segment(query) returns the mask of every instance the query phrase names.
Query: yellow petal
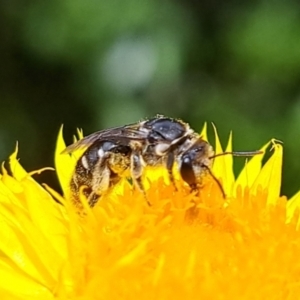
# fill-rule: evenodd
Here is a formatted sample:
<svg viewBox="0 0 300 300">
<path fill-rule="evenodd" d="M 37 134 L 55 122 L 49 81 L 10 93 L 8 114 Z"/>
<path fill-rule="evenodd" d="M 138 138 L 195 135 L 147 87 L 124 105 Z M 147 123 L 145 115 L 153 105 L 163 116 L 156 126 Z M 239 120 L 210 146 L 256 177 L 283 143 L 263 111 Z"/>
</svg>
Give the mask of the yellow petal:
<svg viewBox="0 0 300 300">
<path fill-rule="evenodd" d="M 17 215 L 19 219 L 14 219 L 11 208 L 6 206 L 2 206 L 0 215 L 1 225 L 1 237 L 0 248 L 3 256 L 9 257 L 9 263 L 15 264 L 15 267 L 25 273 L 29 276 L 34 278 L 41 284 L 46 285 L 53 284 L 53 274 L 51 274 L 50 269 L 56 266 L 52 263 L 60 258 L 55 253 L 52 248 L 51 243 L 47 242 L 46 237 L 38 234 L 38 230 L 30 220 L 25 211 L 13 206 L 13 213 Z M 47 261 L 49 255 L 53 254 L 52 261 Z M 46 261 L 51 265 L 44 264 Z"/>
<path fill-rule="evenodd" d="M 23 295 L 28 295 L 28 299 L 35 299 L 34 295 L 40 293 L 41 299 L 48 299 L 57 284 L 58 277 L 66 263 L 68 250 L 67 242 L 69 234 L 66 220 L 62 212 L 65 208 L 54 201 L 50 195 L 23 169 L 16 158 L 16 152 L 10 158 L 10 164 L 14 169 L 13 173 L 18 179 L 11 177 L 3 167 L 3 175 L 0 181 L 0 220 L 1 228 L 0 251 L 2 259 L 0 262 L 3 266 L 0 271 L 0 279 L 2 272 L 7 272 L 5 280 L 13 276 L 12 271 L 14 269 L 17 280 L 17 290 L 15 280 L 3 287 L 4 280 L 1 280 L 0 289 L 0 299 L 20 299 L 15 297 L 7 298 L 3 298 L 4 293 L 8 294 L 15 292 L 21 300 Z M 36 288 L 30 293 L 26 286 L 22 286 L 23 282 L 29 285 L 27 286 Z M 33 292 L 33 298 L 29 297 Z"/>
<path fill-rule="evenodd" d="M 287 203 L 286 215 L 287 223 L 291 222 L 291 221 L 297 213 L 298 214 L 297 218 L 298 218 L 297 230 L 299 228 L 300 222 L 299 214 L 300 210 L 300 191 L 294 195 Z"/>
<path fill-rule="evenodd" d="M 13 265 L 10 265 L 4 261 L 0 259 L 0 270 L 1 286 L 1 290 L 0 295 L 1 299 L 22 300 L 42 300 L 55 299 L 53 294 L 47 287 L 40 284 L 33 278 L 27 275 Z"/>
<path fill-rule="evenodd" d="M 215 158 L 214 161 L 212 171 L 213 169 L 213 174 L 220 180 L 223 188 L 227 197 L 231 195 L 234 181 L 233 166 L 233 160 L 231 155 L 224 155 Z M 220 154 L 224 152 L 221 145 L 215 125 L 213 123 L 213 127 L 215 135 L 215 154 Z M 231 149 L 232 148 L 231 141 L 231 134 L 228 141 L 227 149 Z"/>
<path fill-rule="evenodd" d="M 63 256 L 67 253 L 66 237 L 68 233 L 67 224 L 66 218 L 64 213 L 65 209 L 62 205 L 58 203 L 39 185 L 29 181 L 23 182 L 24 189 L 24 193 L 26 196 L 28 212 L 30 215 L 32 220 L 36 225 L 41 233 L 45 236 L 52 240 L 52 245 L 61 256 Z M 39 205 L 36 204 L 36 199 L 39 199 Z M 47 215 L 47 218 L 43 218 L 40 216 L 44 216 Z"/>
<path fill-rule="evenodd" d="M 3 175 L 1 178 L 1 180 L 4 185 L 2 192 L 4 193 L 13 194 L 11 193 L 19 194 L 23 192 L 23 188 L 19 181 L 8 175 L 8 174 L 5 168 L 3 167 L 2 166 L 2 171 Z"/>
<path fill-rule="evenodd" d="M 20 180 L 28 175 L 28 174 L 25 170 L 18 162 L 17 156 L 18 150 L 18 144 L 16 144 L 16 146 L 15 150 L 11 156 L 10 155 L 9 161 L 10 165 L 10 169 L 13 175 L 13 177 L 17 179 L 18 180 Z"/>
<path fill-rule="evenodd" d="M 76 161 L 74 155 L 64 154 L 62 154 L 62 151 L 65 150 L 66 146 L 63 137 L 63 126 L 61 126 L 58 137 L 55 152 L 55 166 L 58 178 L 62 188 L 64 195 L 68 196 L 70 193 L 69 186 L 73 172 L 74 172 Z"/>
<path fill-rule="evenodd" d="M 261 170 L 263 157 L 264 157 L 264 154 L 260 154 L 253 156 L 248 162 L 247 159 L 244 167 L 240 173 L 235 183 L 234 192 L 235 193 L 236 193 L 237 187 L 241 186 L 243 190 L 244 188 L 252 186 L 254 182 Z M 260 150 L 264 153 L 269 145 L 270 145 L 270 142 L 269 142 L 263 146 Z"/>
<path fill-rule="evenodd" d="M 235 177 L 233 169 L 233 156 L 231 155 L 225 155 L 224 157 L 226 168 L 226 179 L 228 187 L 228 192 L 230 197 L 231 196 L 233 192 L 233 188 L 235 180 Z M 232 152 L 232 132 L 230 132 L 230 133 L 227 145 L 225 152 Z"/>
<path fill-rule="evenodd" d="M 264 190 L 268 190 L 268 199 L 267 204 L 275 204 L 278 199 L 280 195 L 281 182 L 282 162 L 283 149 L 281 145 L 272 140 L 274 152 L 271 157 L 263 167 L 259 174 L 250 190 L 252 193 L 256 193 L 258 187 L 260 187 Z"/>
<path fill-rule="evenodd" d="M 83 130 L 78 128 L 77 129 L 77 133 L 78 139 L 75 135 L 74 138 L 74 142 L 76 142 L 78 140 L 83 139 L 84 135 L 83 134 Z"/>
<path fill-rule="evenodd" d="M 205 122 L 203 126 L 202 130 L 200 134 L 200 136 L 203 140 L 208 141 L 207 134 L 207 123 Z"/>
</svg>

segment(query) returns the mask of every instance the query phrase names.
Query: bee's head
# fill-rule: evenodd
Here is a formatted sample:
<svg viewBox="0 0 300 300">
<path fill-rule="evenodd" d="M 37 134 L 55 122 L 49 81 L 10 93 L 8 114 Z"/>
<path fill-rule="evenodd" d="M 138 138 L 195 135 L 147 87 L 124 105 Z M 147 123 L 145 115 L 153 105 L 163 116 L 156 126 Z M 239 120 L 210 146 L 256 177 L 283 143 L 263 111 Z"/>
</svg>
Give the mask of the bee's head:
<svg viewBox="0 0 300 300">
<path fill-rule="evenodd" d="M 214 154 L 213 150 L 211 145 L 202 139 L 200 138 L 194 142 L 192 146 L 187 149 L 180 157 L 179 168 L 182 179 L 186 182 L 191 186 L 196 185 L 199 179 L 203 172 L 206 172 L 208 168 L 210 168 L 212 162 L 211 158 Z"/>
</svg>

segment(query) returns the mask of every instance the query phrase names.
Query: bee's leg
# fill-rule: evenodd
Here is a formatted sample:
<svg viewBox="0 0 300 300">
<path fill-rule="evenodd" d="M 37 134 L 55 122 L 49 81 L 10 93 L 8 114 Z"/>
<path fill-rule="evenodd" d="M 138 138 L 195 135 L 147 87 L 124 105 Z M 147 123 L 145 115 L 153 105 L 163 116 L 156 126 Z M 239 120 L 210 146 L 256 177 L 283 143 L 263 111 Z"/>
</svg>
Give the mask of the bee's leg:
<svg viewBox="0 0 300 300">
<path fill-rule="evenodd" d="M 108 160 L 108 157 L 104 157 L 106 158 L 101 159 L 95 166 L 93 179 L 91 184 L 92 190 L 91 194 L 88 197 L 88 203 L 92 208 L 99 200 L 99 199 L 103 193 L 103 192 L 107 191 L 110 185 L 110 178 L 111 172 L 107 164 Z"/>
<path fill-rule="evenodd" d="M 133 151 L 131 155 L 131 174 L 135 184 L 143 194 L 149 206 L 151 206 L 151 203 L 148 201 L 144 186 L 142 181 L 143 167 L 143 160 L 139 152 L 137 151 Z"/>
<path fill-rule="evenodd" d="M 91 208 L 95 206 L 95 204 L 99 201 L 100 195 L 99 195 L 94 191 L 92 191 L 89 195 L 87 199 L 88 201 L 88 203 Z"/>
<path fill-rule="evenodd" d="M 228 198 L 227 197 L 227 196 L 224 189 L 222 185 L 218 179 L 213 173 L 206 165 L 202 165 L 201 167 L 205 169 L 206 169 L 206 170 L 210 176 L 211 176 L 218 186 L 221 192 L 224 199 Z"/>
<path fill-rule="evenodd" d="M 199 190 L 201 185 L 196 183 L 191 183 L 193 184 L 189 184 L 190 188 L 190 191 L 194 193 L 195 193 L 196 196 L 199 196 Z"/>
<path fill-rule="evenodd" d="M 82 204 L 81 204 L 79 195 L 80 191 L 80 185 L 84 185 L 84 181 L 81 181 L 80 174 L 76 173 L 75 174 L 72 178 L 70 184 L 71 196 L 71 200 L 75 207 L 79 209 L 80 211 L 82 208 Z"/>
<path fill-rule="evenodd" d="M 185 158 L 181 160 L 181 163 L 179 167 L 179 171 L 182 179 L 188 184 L 191 190 L 191 192 L 195 192 L 197 196 L 199 193 L 199 186 L 201 182 L 201 178 L 202 168 L 196 165 L 193 165 L 193 163 L 192 159 L 188 156 L 185 157 Z"/>
<path fill-rule="evenodd" d="M 177 190 L 177 188 L 175 182 L 173 171 L 174 159 L 175 161 L 174 153 L 172 152 L 170 152 L 167 157 L 166 167 L 168 172 L 169 178 L 172 185 L 174 186 L 175 190 Z"/>
<path fill-rule="evenodd" d="M 182 165 L 181 174 L 183 178 L 189 185 L 191 189 L 191 192 L 195 192 L 196 196 L 199 196 L 199 190 L 201 189 L 202 183 L 201 177 L 204 171 L 211 176 L 218 186 L 221 192 L 224 199 L 226 199 L 226 194 L 220 182 L 216 177 L 208 166 L 204 164 L 202 164 L 199 166 L 192 166 L 191 164 L 189 169 L 186 165 L 185 168 L 183 163 Z"/>
</svg>

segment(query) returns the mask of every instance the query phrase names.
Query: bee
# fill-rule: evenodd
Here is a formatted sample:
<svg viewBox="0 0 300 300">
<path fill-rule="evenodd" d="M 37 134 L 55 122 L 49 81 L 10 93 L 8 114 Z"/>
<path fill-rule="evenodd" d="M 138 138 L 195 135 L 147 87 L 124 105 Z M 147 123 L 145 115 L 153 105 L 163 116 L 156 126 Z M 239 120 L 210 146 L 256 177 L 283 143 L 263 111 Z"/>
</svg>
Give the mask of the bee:
<svg viewBox="0 0 300 300">
<path fill-rule="evenodd" d="M 70 186 L 73 197 L 74 205 L 80 205 L 79 194 L 82 191 L 87 199 L 89 206 L 93 207 L 99 200 L 103 194 L 112 186 L 119 182 L 124 175 L 129 173 L 135 186 L 146 196 L 142 180 L 143 171 L 146 166 L 164 166 L 168 172 L 170 182 L 175 186 L 173 170 L 174 164 L 176 163 L 180 175 L 183 181 L 187 183 L 193 191 L 200 188 L 203 176 L 208 173 L 211 175 L 218 184 L 224 196 L 225 194 L 221 185 L 210 170 L 213 158 L 215 157 L 212 146 L 197 133 L 186 123 L 180 120 L 159 115 L 151 119 L 128 125 L 108 129 L 96 132 L 67 147 L 62 153 L 71 153 L 82 148 L 87 148 L 77 162 L 74 173 L 71 180 Z M 231 154 L 236 155 L 251 156 L 259 153 L 259 151 L 251 152 L 227 152 L 222 154 Z"/>
</svg>

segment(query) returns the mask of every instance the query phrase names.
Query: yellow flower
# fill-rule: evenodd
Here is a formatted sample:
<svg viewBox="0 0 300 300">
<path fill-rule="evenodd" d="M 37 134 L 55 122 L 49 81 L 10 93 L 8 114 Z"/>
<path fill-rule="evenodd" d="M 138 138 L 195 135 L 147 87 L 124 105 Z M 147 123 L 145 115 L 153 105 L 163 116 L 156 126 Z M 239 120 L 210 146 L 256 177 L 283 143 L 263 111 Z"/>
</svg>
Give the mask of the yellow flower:
<svg viewBox="0 0 300 300">
<path fill-rule="evenodd" d="M 9 159 L 10 175 L 3 166 L 0 182 L 0 299 L 195 299 L 298 299 L 300 292 L 300 263 L 298 258 L 300 252 L 299 215 L 300 193 L 288 201 L 284 197 L 280 197 L 282 146 L 272 141 L 273 154 L 263 167 L 261 155 L 254 156 L 245 166 L 236 180 L 232 169 L 233 161 L 231 156 L 216 157 L 212 171 L 221 181 L 227 196 L 225 201 L 216 182 L 208 175 L 198 197 L 191 193 L 179 179 L 177 192 L 161 173 L 162 169 L 146 170 L 147 180 L 151 182 L 147 188 L 147 194 L 153 206 L 148 206 L 142 194 L 124 180 L 104 196 L 93 209 L 86 208 L 86 214 L 83 218 L 70 203 L 70 191 L 68 186 L 76 161 L 73 156 L 60 154 L 65 146 L 60 132 L 56 153 L 56 170 L 64 192 L 64 198 L 48 187 L 42 187 L 31 177 L 36 173 L 27 173 L 17 161 L 17 149 Z M 216 153 L 222 153 L 221 145 L 216 134 Z M 231 136 L 226 150 L 231 152 Z M 261 149 L 266 150 L 268 144 Z"/>
</svg>

